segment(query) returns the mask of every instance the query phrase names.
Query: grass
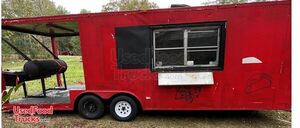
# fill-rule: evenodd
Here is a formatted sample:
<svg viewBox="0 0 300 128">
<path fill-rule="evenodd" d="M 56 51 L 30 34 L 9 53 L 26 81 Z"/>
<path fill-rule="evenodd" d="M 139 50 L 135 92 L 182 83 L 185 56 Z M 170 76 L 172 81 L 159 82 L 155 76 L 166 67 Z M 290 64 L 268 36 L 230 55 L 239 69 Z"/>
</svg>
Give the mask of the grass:
<svg viewBox="0 0 300 128">
<path fill-rule="evenodd" d="M 2 112 L 2 125 L 4 128 L 21 127 L 48 127 L 46 128 L 54 127 L 52 128 L 62 127 L 73 128 L 71 127 L 80 128 L 86 127 L 91 128 L 98 127 L 109 128 L 113 127 L 122 128 L 184 128 L 224 128 L 222 127 L 231 128 L 291 128 L 291 112 L 281 111 L 155 111 L 143 112 L 134 120 L 129 122 L 125 122 L 115 121 L 107 112 L 101 119 L 93 120 L 89 120 L 81 118 L 77 113 L 73 112 L 59 111 L 55 111 L 54 115 L 44 116 L 40 116 L 40 117 L 48 120 L 50 122 L 29 123 L 25 123 L 15 122 L 13 117 L 13 113 Z"/>
<path fill-rule="evenodd" d="M 81 56 L 59 56 L 59 58 L 63 60 L 67 63 L 68 67 L 67 71 L 65 73 L 66 77 L 66 81 L 68 86 L 74 84 L 84 84 L 83 65 L 82 66 Z M 24 63 L 26 63 L 26 61 L 22 60 L 17 60 L 13 61 L 3 61 L 2 64 L 2 70 L 7 70 L 5 69 L 14 70 L 22 70 Z M 26 82 L 27 87 L 27 91 L 28 95 L 31 95 L 37 93 L 42 92 L 42 89 L 40 80 L 32 80 L 34 81 L 30 81 Z M 56 79 L 55 75 L 45 79 L 46 87 L 47 88 L 52 88 L 57 86 Z M 11 99 L 15 99 L 20 98 L 24 96 L 22 87 L 21 89 L 20 87 L 18 90 L 11 95 Z"/>
</svg>

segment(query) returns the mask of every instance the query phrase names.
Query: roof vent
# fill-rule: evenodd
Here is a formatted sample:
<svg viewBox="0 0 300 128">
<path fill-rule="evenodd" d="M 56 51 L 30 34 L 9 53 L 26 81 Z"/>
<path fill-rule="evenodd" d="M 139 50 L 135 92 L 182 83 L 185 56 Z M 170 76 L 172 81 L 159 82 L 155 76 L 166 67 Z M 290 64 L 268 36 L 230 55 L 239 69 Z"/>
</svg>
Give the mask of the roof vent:
<svg viewBox="0 0 300 128">
<path fill-rule="evenodd" d="M 186 7 L 191 7 L 189 5 L 183 4 L 171 4 L 171 8 L 175 8 Z"/>
</svg>

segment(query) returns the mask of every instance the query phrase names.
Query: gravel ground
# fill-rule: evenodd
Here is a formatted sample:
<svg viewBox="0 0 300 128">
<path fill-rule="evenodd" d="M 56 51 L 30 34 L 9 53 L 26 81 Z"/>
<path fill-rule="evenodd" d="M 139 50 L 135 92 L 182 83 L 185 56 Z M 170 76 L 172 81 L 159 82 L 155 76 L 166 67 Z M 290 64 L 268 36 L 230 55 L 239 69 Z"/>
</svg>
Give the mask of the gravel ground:
<svg viewBox="0 0 300 128">
<path fill-rule="evenodd" d="M 133 121 L 129 122 L 120 122 L 116 121 L 111 117 L 109 113 L 106 113 L 105 116 L 100 119 L 96 120 L 90 120 L 82 119 L 79 115 L 74 112 L 55 111 L 54 115 L 41 117 L 48 120 L 48 122 L 38 123 L 21 123 L 15 122 L 13 116 L 12 112 L 2 112 L 2 126 L 7 128 L 16 127 L 71 127 L 69 128 L 78 127 L 88 127 L 92 128 L 97 127 L 118 127 L 133 128 L 137 127 L 156 128 L 161 128 L 166 127 L 171 128 L 194 127 L 217 128 L 221 127 L 234 128 L 245 128 L 249 127 L 254 128 L 264 128 L 291 127 L 291 112 L 283 111 L 149 111 L 139 114 L 137 118 Z"/>
</svg>

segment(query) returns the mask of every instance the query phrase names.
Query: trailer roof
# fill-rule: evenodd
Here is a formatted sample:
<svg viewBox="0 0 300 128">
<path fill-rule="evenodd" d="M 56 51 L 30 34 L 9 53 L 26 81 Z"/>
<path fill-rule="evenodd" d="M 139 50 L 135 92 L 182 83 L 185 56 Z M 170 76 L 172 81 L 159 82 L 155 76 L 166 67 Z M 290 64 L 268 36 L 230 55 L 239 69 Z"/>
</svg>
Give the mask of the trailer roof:
<svg viewBox="0 0 300 128">
<path fill-rule="evenodd" d="M 267 6 L 290 3 L 290 1 L 288 0 L 286 1 L 267 2 L 253 3 L 236 4 L 228 5 L 220 5 L 208 6 L 192 7 L 172 8 L 164 9 L 142 10 L 134 11 L 112 12 L 97 13 L 79 14 L 75 14 L 56 16 L 50 16 L 36 17 L 24 18 L 2 19 L 2 29 L 33 34 L 37 34 L 38 35 L 54 37 L 71 36 L 75 36 L 79 35 L 78 22 L 81 19 L 97 16 L 118 15 L 131 14 L 135 14 L 149 12 L 151 13 L 156 12 L 165 12 L 184 11 L 203 10 L 207 9 L 230 8 L 244 7 L 255 6 Z"/>
</svg>

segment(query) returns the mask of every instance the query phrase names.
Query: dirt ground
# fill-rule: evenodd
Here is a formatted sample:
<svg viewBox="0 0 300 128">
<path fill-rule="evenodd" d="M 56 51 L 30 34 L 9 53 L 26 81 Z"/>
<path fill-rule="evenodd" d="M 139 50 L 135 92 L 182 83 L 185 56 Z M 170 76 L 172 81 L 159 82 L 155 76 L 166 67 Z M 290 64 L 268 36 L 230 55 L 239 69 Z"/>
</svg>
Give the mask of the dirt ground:
<svg viewBox="0 0 300 128">
<path fill-rule="evenodd" d="M 41 117 L 49 122 L 37 123 L 18 123 L 14 121 L 13 114 L 12 112 L 2 112 L 2 126 L 7 128 L 14 127 L 67 127 L 74 128 L 88 127 L 92 128 L 97 127 L 115 127 L 136 128 L 140 127 L 153 128 L 161 128 L 166 127 L 171 128 L 194 127 L 217 128 L 221 127 L 234 128 L 245 128 L 249 127 L 254 128 L 264 128 L 291 127 L 291 112 L 283 111 L 149 111 L 139 114 L 137 118 L 133 121 L 129 122 L 120 122 L 116 121 L 111 117 L 109 113 L 106 113 L 105 116 L 100 119 L 94 120 L 87 120 L 82 118 L 75 112 L 54 111 L 54 115 Z"/>
</svg>

